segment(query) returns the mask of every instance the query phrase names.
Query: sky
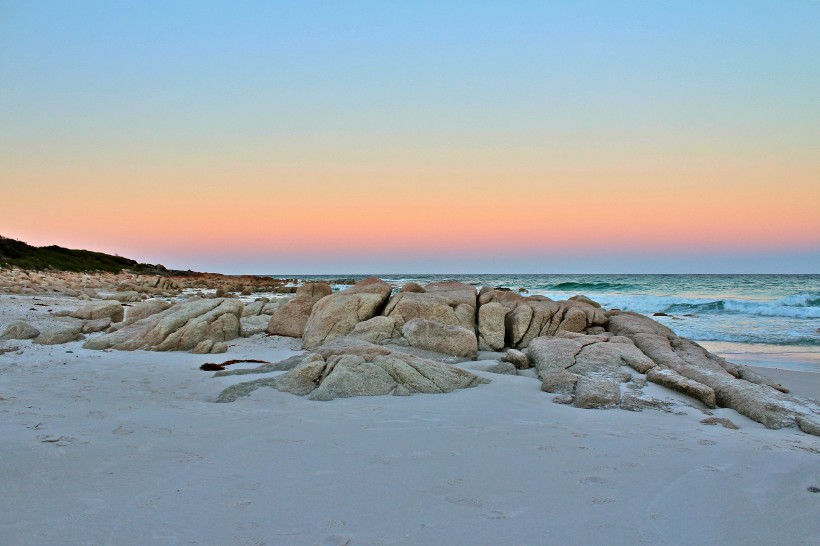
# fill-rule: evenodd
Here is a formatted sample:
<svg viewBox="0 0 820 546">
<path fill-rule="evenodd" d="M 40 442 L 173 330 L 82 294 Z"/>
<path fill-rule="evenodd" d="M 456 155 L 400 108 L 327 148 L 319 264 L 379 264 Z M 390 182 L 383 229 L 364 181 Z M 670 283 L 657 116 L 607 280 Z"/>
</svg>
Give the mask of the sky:
<svg viewBox="0 0 820 546">
<path fill-rule="evenodd" d="M 0 1 L 0 234 L 33 244 L 92 249 L 180 269 L 257 274 L 360 273 L 820 273 L 820 0 L 568 1 L 261 2 Z"/>
</svg>

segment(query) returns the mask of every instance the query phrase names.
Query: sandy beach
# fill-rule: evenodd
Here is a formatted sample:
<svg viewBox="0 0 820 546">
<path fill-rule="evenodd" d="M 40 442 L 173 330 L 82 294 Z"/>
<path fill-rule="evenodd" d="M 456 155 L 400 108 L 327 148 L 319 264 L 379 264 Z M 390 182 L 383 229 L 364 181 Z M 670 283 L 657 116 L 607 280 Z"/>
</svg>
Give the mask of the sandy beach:
<svg viewBox="0 0 820 546">
<path fill-rule="evenodd" d="M 759 373 L 786 387 L 793 393 L 806 398 L 820 399 L 820 373 L 814 372 L 801 372 L 792 370 L 754 366 L 755 370 Z"/>
<path fill-rule="evenodd" d="M 785 2 L 241 2 L 10 2 L 0 10 L 0 546 L 598 546 L 820 546 L 820 0 Z"/>
<path fill-rule="evenodd" d="M 444 395 L 380 396 L 317 402 L 265 387 L 231 404 L 213 403 L 220 391 L 237 380 L 198 370 L 201 363 L 254 358 L 273 362 L 299 353 L 299 340 L 259 334 L 231 341 L 226 355 L 196 355 L 180 352 L 90 351 L 79 342 L 39 347 L 28 341 L 4 341 L 2 347 L 18 346 L 19 350 L 0 355 L 0 470 L 4 493 L 0 499 L 0 543 L 11 545 L 64 544 L 640 544 L 817 544 L 820 536 L 820 493 L 820 438 L 791 429 L 769 430 L 729 409 L 708 410 L 691 399 L 650 383 L 651 395 L 671 403 L 672 411 L 583 410 L 553 403 L 536 378 L 477 372 L 492 383 Z M 55 319 L 27 296 L 0 297 L 0 323 L 22 316 L 41 326 Z M 760 369 L 775 379 L 808 395 L 818 396 L 817 374 Z M 708 415 L 731 419 L 738 431 L 700 423 Z M 73 305 L 70 298 L 37 299 L 54 311 Z"/>
</svg>

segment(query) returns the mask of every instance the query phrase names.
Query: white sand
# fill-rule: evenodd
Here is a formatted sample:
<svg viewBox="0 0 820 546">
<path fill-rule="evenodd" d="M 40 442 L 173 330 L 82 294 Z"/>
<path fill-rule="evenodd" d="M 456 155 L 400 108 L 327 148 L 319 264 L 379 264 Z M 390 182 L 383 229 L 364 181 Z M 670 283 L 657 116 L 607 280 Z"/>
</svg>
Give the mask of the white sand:
<svg viewBox="0 0 820 546">
<path fill-rule="evenodd" d="M 583 410 L 552 403 L 533 378 L 482 374 L 494 383 L 445 395 L 392 396 L 316 402 L 266 388 L 230 405 L 211 402 L 229 382 L 197 369 L 200 364 L 238 358 L 280 359 L 293 354 L 294 341 L 256 337 L 235 341 L 226 355 L 85 351 L 76 343 L 45 348 L 18 341 L 0 344 L 21 346 L 22 354 L 0 355 L 0 544 L 266 544 L 271 545 L 352 544 L 820 544 L 820 495 L 806 489 L 820 484 L 820 439 L 794 430 L 768 430 L 730 410 L 713 411 L 742 427 L 736 431 L 698 423 L 706 416 L 694 407 L 679 406 L 684 416 L 655 411 Z M 0 297 L 0 329 L 13 317 L 26 314 L 31 299 Z M 682 397 L 650 384 L 652 394 L 682 401 Z"/>
<path fill-rule="evenodd" d="M 788 388 L 792 394 L 804 397 L 820 400 L 820 373 L 812 372 L 800 372 L 789 370 L 759 367 L 755 366 L 754 370 Z"/>
</svg>

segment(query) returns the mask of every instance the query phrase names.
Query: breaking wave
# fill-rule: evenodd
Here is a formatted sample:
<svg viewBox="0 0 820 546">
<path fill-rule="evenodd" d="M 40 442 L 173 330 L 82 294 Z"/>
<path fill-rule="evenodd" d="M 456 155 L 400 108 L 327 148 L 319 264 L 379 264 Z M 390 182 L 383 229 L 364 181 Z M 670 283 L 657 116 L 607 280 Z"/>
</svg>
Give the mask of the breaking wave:
<svg viewBox="0 0 820 546">
<path fill-rule="evenodd" d="M 809 319 L 820 318 L 820 298 L 815 294 L 798 294 L 767 302 L 736 300 L 720 300 L 694 303 L 690 302 L 673 303 L 660 311 L 670 314 L 699 314 L 720 313 L 753 315 L 769 317 L 785 317 Z"/>
</svg>

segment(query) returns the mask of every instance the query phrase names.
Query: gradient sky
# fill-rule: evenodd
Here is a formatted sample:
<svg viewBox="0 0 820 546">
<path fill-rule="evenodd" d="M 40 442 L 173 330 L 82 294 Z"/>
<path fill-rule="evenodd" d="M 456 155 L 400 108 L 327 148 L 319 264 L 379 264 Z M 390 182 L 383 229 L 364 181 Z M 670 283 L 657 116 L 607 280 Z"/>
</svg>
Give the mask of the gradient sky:
<svg viewBox="0 0 820 546">
<path fill-rule="evenodd" d="M 388 2 L 33 2 L 0 0 L 0 234 L 29 242 L 101 250 L 171 267 L 232 273 L 503 272 L 820 272 L 820 2 L 810 0 L 742 1 Z"/>
</svg>

